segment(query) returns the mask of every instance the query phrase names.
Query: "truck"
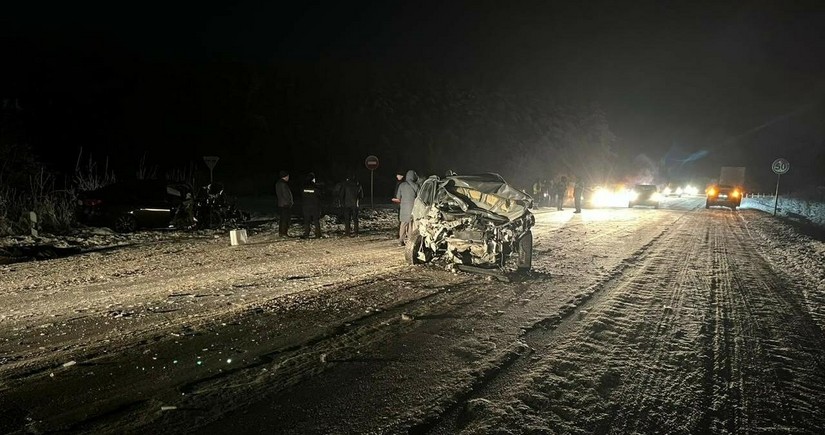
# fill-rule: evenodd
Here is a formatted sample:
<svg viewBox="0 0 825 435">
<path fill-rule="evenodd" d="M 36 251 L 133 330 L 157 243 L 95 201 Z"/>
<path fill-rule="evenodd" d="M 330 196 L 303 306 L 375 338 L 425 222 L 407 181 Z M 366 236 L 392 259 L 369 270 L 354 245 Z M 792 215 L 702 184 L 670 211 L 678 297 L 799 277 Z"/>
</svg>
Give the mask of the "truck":
<svg viewBox="0 0 825 435">
<path fill-rule="evenodd" d="M 707 190 L 707 198 L 705 208 L 709 208 L 712 206 L 725 206 L 735 211 L 740 205 L 744 192 L 743 186 L 745 179 L 745 167 L 721 167 L 719 182 L 711 186 Z"/>
<path fill-rule="evenodd" d="M 745 175 L 746 167 L 736 167 L 726 166 L 721 168 L 719 181 L 718 185 L 723 185 L 742 188 L 745 182 Z"/>
</svg>

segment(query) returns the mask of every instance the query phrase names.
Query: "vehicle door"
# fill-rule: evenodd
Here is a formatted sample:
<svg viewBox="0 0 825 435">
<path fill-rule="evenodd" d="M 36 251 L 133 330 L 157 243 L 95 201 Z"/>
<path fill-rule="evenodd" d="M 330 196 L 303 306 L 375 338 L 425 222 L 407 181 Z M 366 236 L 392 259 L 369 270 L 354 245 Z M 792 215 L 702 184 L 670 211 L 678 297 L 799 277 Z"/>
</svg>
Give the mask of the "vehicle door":
<svg viewBox="0 0 825 435">
<path fill-rule="evenodd" d="M 135 193 L 138 207 L 135 208 L 134 214 L 138 222 L 139 226 L 153 228 L 167 227 L 171 222 L 173 214 L 175 210 L 167 199 L 168 194 L 165 183 L 146 182 L 140 185 Z"/>
</svg>

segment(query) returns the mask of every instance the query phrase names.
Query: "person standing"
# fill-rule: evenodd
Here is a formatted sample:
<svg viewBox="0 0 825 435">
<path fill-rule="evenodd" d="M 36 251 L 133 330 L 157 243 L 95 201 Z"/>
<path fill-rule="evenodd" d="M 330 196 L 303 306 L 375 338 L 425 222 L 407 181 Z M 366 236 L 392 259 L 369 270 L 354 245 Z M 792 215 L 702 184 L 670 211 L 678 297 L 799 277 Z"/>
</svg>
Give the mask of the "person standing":
<svg viewBox="0 0 825 435">
<path fill-rule="evenodd" d="M 289 178 L 289 172 L 282 170 L 279 173 L 279 179 L 276 183 L 275 187 L 279 212 L 279 236 L 284 237 L 288 237 L 288 230 L 291 218 L 291 209 L 294 203 L 292 193 L 288 184 Z"/>
<path fill-rule="evenodd" d="M 310 226 L 314 227 L 315 238 L 321 238 L 320 221 L 320 194 L 317 187 L 314 173 L 310 172 L 306 177 L 302 192 L 302 205 L 304 228 L 302 238 L 308 238 L 310 233 Z"/>
<path fill-rule="evenodd" d="M 345 228 L 345 235 L 353 237 L 359 234 L 359 211 L 360 201 L 364 195 L 362 187 L 358 182 L 354 174 L 350 174 L 346 180 L 339 184 L 336 188 L 338 199 L 343 211 Z M 351 223 L 354 230 L 354 232 L 351 232 Z"/>
<path fill-rule="evenodd" d="M 568 181 L 566 176 L 562 176 L 556 185 L 556 192 L 557 210 L 562 212 L 564 202 L 566 195 L 568 187 Z"/>
<path fill-rule="evenodd" d="M 540 208 L 541 206 L 542 183 L 541 183 L 540 179 L 536 179 L 532 186 L 532 195 L 534 199 L 534 208 Z"/>
<path fill-rule="evenodd" d="M 581 213 L 581 206 L 583 197 L 584 189 L 584 181 L 580 176 L 576 176 L 575 179 L 573 191 L 575 209 L 574 213 Z"/>
<path fill-rule="evenodd" d="M 411 228 L 412 222 L 412 210 L 416 196 L 419 190 L 418 177 L 414 170 L 409 170 L 406 174 L 404 182 L 399 185 L 397 195 L 400 205 L 399 245 L 404 246 Z"/>
<path fill-rule="evenodd" d="M 401 169 L 397 169 L 396 174 L 396 184 L 395 189 L 393 195 L 392 202 L 395 204 L 400 204 L 400 201 L 398 197 L 400 185 L 404 183 L 404 171 Z M 400 214 L 400 208 L 397 217 L 398 217 L 399 225 L 399 235 L 400 233 L 400 227 L 401 223 Z"/>
</svg>

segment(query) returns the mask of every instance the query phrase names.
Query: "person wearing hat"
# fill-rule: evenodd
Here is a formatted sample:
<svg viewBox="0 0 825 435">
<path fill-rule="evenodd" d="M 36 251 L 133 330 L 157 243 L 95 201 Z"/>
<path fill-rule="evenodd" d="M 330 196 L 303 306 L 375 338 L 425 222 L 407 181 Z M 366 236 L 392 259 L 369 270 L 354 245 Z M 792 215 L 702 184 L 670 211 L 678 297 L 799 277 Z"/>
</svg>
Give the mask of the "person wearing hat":
<svg viewBox="0 0 825 435">
<path fill-rule="evenodd" d="M 315 238 L 321 238 L 320 219 L 320 214 L 321 210 L 320 203 L 320 194 L 317 187 L 314 173 L 310 172 L 306 177 L 302 192 L 302 207 L 304 222 L 304 230 L 302 238 L 309 238 L 310 226 L 314 226 Z"/>
<path fill-rule="evenodd" d="M 292 194 L 288 184 L 289 178 L 289 173 L 282 169 L 279 173 L 279 179 L 276 183 L 275 187 L 279 212 L 279 236 L 284 237 L 288 237 L 288 232 L 291 216 L 291 209 L 294 203 Z"/>
</svg>

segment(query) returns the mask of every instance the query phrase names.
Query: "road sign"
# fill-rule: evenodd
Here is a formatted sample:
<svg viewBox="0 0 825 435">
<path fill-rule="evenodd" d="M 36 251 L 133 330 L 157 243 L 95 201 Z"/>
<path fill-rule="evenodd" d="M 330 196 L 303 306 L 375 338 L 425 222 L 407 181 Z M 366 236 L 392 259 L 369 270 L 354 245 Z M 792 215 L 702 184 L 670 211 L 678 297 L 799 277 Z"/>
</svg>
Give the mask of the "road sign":
<svg viewBox="0 0 825 435">
<path fill-rule="evenodd" d="M 214 169 L 215 166 L 219 159 L 219 157 L 217 156 L 203 156 L 203 160 L 210 170 Z"/>
<path fill-rule="evenodd" d="M 782 158 L 778 158 L 772 163 L 771 167 L 774 173 L 778 175 L 784 174 L 788 172 L 790 168 L 790 163 L 786 159 Z"/>
<path fill-rule="evenodd" d="M 218 163 L 219 157 L 217 156 L 203 156 L 203 159 L 205 163 L 208 167 L 210 171 L 210 185 L 213 181 L 213 175 L 212 177 L 214 166 L 215 168 L 217 161 Z"/>
<path fill-rule="evenodd" d="M 774 160 L 771 166 L 774 173 L 777 174 L 777 181 L 775 195 L 775 199 L 774 210 L 773 215 L 776 215 L 777 210 L 778 206 L 778 198 L 779 186 L 781 175 L 787 173 L 790 168 L 790 164 L 785 158 L 779 158 Z"/>
<path fill-rule="evenodd" d="M 366 158 L 365 163 L 366 167 L 371 171 L 373 171 L 378 168 L 379 164 L 379 161 L 377 157 L 373 155 L 371 155 Z"/>
<path fill-rule="evenodd" d="M 378 168 L 379 164 L 379 161 L 377 157 L 373 155 L 369 155 L 365 161 L 365 165 L 370 171 L 371 176 L 370 179 L 370 187 L 371 207 L 374 208 L 374 170 Z"/>
</svg>

